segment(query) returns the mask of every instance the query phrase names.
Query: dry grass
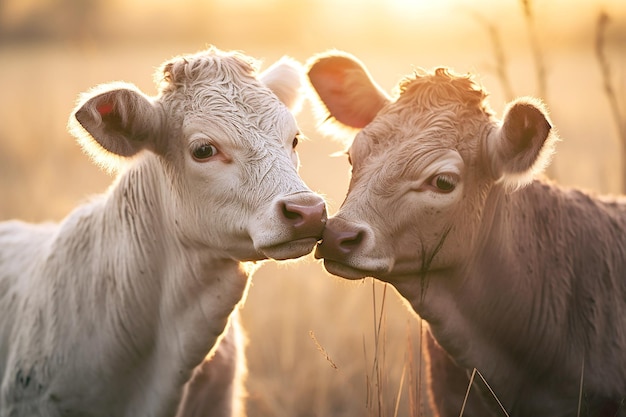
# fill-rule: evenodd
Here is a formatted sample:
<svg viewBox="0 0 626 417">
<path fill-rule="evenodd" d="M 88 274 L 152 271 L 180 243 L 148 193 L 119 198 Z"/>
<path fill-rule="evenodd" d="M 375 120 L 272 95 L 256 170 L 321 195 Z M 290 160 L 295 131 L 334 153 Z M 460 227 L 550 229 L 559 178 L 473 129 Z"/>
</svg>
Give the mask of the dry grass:
<svg viewBox="0 0 626 417">
<path fill-rule="evenodd" d="M 608 44 L 606 33 L 610 20 L 609 14 L 603 11 L 598 14 L 596 25 L 595 38 L 594 46 L 596 58 L 601 72 L 603 89 L 609 104 L 612 117 L 617 130 L 620 146 L 621 162 L 622 192 L 626 194 L 626 110 L 624 110 L 626 96 L 620 88 L 615 85 L 616 83 L 612 73 L 610 59 L 607 55 L 606 49 Z M 622 92 L 620 95 L 618 91 Z"/>
<path fill-rule="evenodd" d="M 278 263 L 266 262 L 255 275 L 242 316 L 249 337 L 248 358 L 250 373 L 248 384 L 249 397 L 248 404 L 249 414 L 256 416 L 301 416 L 408 415 L 407 394 L 398 401 L 398 387 L 404 368 L 406 331 L 416 331 L 418 323 L 392 290 L 386 290 L 384 312 L 389 319 L 381 322 L 376 330 L 372 329 L 372 290 L 382 291 L 383 285 L 370 280 L 352 283 L 327 275 L 319 262 L 309 257 L 298 262 Z M 0 49 L 0 83 L 4 96 L 0 103 L 0 220 L 19 218 L 30 221 L 59 220 L 71 209 L 92 194 L 104 192 L 113 180 L 88 161 L 64 128 L 77 95 L 99 83 L 119 79 L 134 82 L 147 93 L 154 93 L 151 78 L 153 68 L 170 56 L 191 50 L 188 46 L 175 45 L 151 49 L 146 47 L 139 55 L 132 48 L 99 51 L 58 47 L 35 47 L 28 49 Z M 312 188 L 325 194 L 334 208 L 340 202 L 348 181 L 348 168 L 345 159 L 327 157 L 342 147 L 336 142 L 315 138 L 314 124 L 307 106 L 300 116 L 302 128 L 313 139 L 300 144 L 303 176 Z M 376 348 L 386 353 L 385 361 L 380 363 L 378 375 L 386 385 L 380 387 L 380 414 L 372 414 L 368 407 L 367 380 Z M 285 53 L 279 50 L 249 52 L 253 55 L 267 57 L 268 63 Z M 320 165 L 327 171 L 320 177 Z"/>
<path fill-rule="evenodd" d="M 499 409 L 505 417 L 509 417 L 509 414 L 503 405 L 498 397 L 495 393 L 490 385 L 479 370 L 476 368 L 474 368 L 471 373 L 467 389 L 461 409 L 460 413 L 460 417 L 463 417 L 466 405 L 470 392 L 473 387 L 474 381 L 477 375 L 487 389 L 489 393 L 495 401 L 499 408 Z"/>
<path fill-rule="evenodd" d="M 371 280 L 348 282 L 326 274 L 320 263 L 309 257 L 298 262 L 264 264 L 255 276 L 242 316 L 249 335 L 249 414 L 256 416 L 377 416 L 430 416 L 424 393 L 425 384 L 421 347 L 422 327 L 392 288 Z M 0 220 L 16 217 L 31 221 L 58 220 L 89 195 L 105 191 L 112 179 L 93 166 L 66 132 L 65 125 L 77 94 L 99 83 L 114 80 L 132 81 L 148 93 L 153 93 L 151 70 L 168 57 L 204 47 L 204 40 L 195 45 L 160 45 L 156 47 L 71 47 L 62 45 L 24 48 L 0 47 L 0 88 L 4 93 L 0 105 Z M 601 91 L 594 87 L 599 81 L 587 51 L 564 50 L 552 55 L 551 73 L 560 74 L 550 85 L 553 118 L 564 140 L 559 146 L 559 177 L 564 183 L 604 191 L 618 191 L 616 144 L 610 126 L 610 116 Z M 427 54 L 365 47 L 354 51 L 371 69 L 374 77 L 388 90 L 414 66 L 449 65 L 460 71 L 478 72 L 492 94 L 492 106 L 500 112 L 505 103 L 497 81 L 481 64 L 490 51 L 474 50 L 446 52 L 437 46 Z M 312 189 L 327 195 L 331 213 L 339 206 L 347 189 L 349 169 L 344 158 L 329 158 L 330 154 L 342 150 L 342 145 L 319 136 L 307 105 L 299 116 L 300 127 L 312 140 L 301 143 L 302 176 Z M 270 62 L 287 53 L 303 61 L 313 54 L 337 45 L 318 45 L 314 49 L 282 44 L 263 49 L 243 45 L 232 46 Z M 511 77 L 519 94 L 532 94 L 524 78 L 529 68 L 527 55 L 510 55 Z"/>
</svg>

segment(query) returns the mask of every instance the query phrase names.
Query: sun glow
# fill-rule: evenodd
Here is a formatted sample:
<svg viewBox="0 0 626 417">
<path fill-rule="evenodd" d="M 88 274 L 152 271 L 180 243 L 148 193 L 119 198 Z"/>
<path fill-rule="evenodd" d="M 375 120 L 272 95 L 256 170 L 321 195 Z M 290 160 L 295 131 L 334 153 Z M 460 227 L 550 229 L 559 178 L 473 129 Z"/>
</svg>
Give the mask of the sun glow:
<svg viewBox="0 0 626 417">
<path fill-rule="evenodd" d="M 450 1 L 413 0 L 392 0 L 384 2 L 392 11 L 400 16 L 409 15 L 417 15 L 423 13 L 429 14 L 434 13 L 442 13 L 450 9 L 451 3 Z"/>
</svg>

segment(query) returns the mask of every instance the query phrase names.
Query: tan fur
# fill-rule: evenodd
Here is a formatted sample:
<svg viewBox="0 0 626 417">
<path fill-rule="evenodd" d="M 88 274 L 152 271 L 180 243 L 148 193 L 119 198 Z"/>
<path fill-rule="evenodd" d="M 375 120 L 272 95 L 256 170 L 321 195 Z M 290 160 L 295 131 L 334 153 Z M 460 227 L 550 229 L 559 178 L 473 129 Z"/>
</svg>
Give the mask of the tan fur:
<svg viewBox="0 0 626 417">
<path fill-rule="evenodd" d="M 488 107 L 486 92 L 469 77 L 441 68 L 415 74 L 399 83 L 398 96 L 382 104 L 376 100 L 377 88 L 361 76 L 360 99 L 372 98 L 379 112 L 367 119 L 349 148 L 353 171 L 349 191 L 338 213 L 328 221 L 317 255 L 330 273 L 352 279 L 371 276 L 393 284 L 430 328 L 433 339 L 429 339 L 432 402 L 439 416 L 458 416 L 473 368 L 479 369 L 510 416 L 597 416 L 625 414 L 626 382 L 626 238 L 626 199 L 599 197 L 577 190 L 567 190 L 537 178 L 552 154 L 557 139 L 544 106 L 537 99 L 521 98 L 511 103 L 500 121 Z M 464 416 L 503 415 L 486 384 L 475 383 Z M 332 67 L 333 57 L 318 57 L 308 72 L 317 74 L 311 85 L 316 89 L 348 66 Z M 334 95 L 318 96 L 332 115 L 333 101 L 349 95 L 355 85 L 335 85 Z M 367 105 L 359 101 L 351 102 L 357 108 Z M 584 389 L 579 397 L 582 374 Z"/>
</svg>

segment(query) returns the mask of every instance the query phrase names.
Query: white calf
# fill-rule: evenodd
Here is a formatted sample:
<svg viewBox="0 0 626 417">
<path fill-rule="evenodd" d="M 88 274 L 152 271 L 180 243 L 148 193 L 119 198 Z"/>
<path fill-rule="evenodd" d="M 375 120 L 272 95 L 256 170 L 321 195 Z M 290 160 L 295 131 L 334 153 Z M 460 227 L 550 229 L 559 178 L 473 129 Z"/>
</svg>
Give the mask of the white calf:
<svg viewBox="0 0 626 417">
<path fill-rule="evenodd" d="M 0 416 L 120 416 L 229 415 L 243 413 L 237 398 L 242 388 L 236 378 L 245 370 L 237 360 L 241 355 L 241 337 L 233 312 L 245 296 L 252 267 L 243 261 L 296 258 L 311 252 L 321 235 L 326 215 L 323 199 L 310 191 L 297 175 L 298 158 L 295 149 L 300 133 L 289 108 L 297 104 L 300 73 L 294 63 L 286 59 L 258 76 L 254 62 L 241 54 L 211 50 L 170 60 L 158 71 L 159 96 L 149 98 L 129 84 L 108 84 L 85 95 L 71 118 L 69 126 L 90 154 L 101 163 L 126 161 L 109 192 L 76 209 L 58 225 L 31 225 L 16 221 L 0 223 Z"/>
</svg>

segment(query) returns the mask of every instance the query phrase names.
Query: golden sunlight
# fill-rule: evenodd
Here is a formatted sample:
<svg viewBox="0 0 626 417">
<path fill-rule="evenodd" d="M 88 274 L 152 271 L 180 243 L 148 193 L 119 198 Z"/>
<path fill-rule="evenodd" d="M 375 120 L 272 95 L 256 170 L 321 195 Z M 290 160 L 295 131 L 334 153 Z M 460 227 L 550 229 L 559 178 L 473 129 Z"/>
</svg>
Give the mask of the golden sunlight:
<svg viewBox="0 0 626 417">
<path fill-rule="evenodd" d="M 422 13 L 426 13 L 441 12 L 449 9 L 451 5 L 451 1 L 412 0 L 411 0 L 389 0 L 384 2 L 393 12 L 398 14 L 398 16 L 403 16 L 408 15 L 410 16 Z"/>
</svg>

